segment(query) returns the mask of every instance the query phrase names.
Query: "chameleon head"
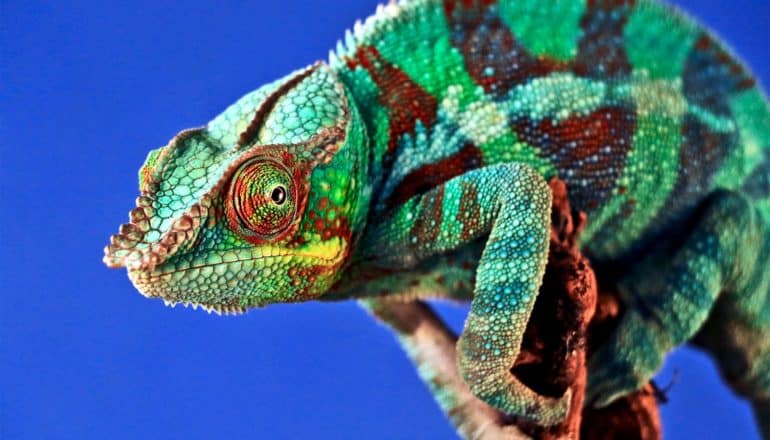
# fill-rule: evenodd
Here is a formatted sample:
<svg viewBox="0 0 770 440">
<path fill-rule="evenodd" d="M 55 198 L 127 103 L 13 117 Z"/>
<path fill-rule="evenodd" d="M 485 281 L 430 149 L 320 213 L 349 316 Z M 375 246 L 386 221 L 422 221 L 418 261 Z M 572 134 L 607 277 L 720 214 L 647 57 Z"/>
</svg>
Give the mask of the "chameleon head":
<svg viewBox="0 0 770 440">
<path fill-rule="evenodd" d="M 235 313 L 270 303 L 303 301 L 319 297 L 336 281 L 349 255 L 352 241 L 363 227 L 370 189 L 367 185 L 366 135 L 355 107 L 351 105 L 343 85 L 326 65 L 319 63 L 247 94 L 204 127 L 181 132 L 164 147 L 150 152 L 139 173 L 140 195 L 127 223 L 123 225 L 105 249 L 104 262 L 111 267 L 127 267 L 130 280 L 146 297 L 158 297 L 173 305 L 180 303 L 222 313 Z"/>
</svg>

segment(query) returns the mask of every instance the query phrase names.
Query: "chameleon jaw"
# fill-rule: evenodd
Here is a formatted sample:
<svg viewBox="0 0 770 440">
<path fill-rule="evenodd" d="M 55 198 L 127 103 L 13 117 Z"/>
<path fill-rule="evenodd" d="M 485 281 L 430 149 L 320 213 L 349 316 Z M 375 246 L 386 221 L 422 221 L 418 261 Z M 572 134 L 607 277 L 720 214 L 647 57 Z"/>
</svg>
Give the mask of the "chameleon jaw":
<svg viewBox="0 0 770 440">
<path fill-rule="evenodd" d="M 315 268 L 321 273 L 331 274 L 344 263 L 346 254 L 342 239 L 333 239 L 302 249 L 288 249 L 277 246 L 264 246 L 256 248 L 245 248 L 216 253 L 209 253 L 205 260 L 197 260 L 191 255 L 181 255 L 151 269 L 128 269 L 128 275 L 133 285 L 144 297 L 163 299 L 166 305 L 173 307 L 179 304 L 219 314 L 240 314 L 253 307 L 262 307 L 270 303 L 303 301 L 316 298 L 325 291 L 308 290 L 302 287 L 305 275 L 300 271 L 295 271 L 298 263 L 309 270 Z"/>
</svg>

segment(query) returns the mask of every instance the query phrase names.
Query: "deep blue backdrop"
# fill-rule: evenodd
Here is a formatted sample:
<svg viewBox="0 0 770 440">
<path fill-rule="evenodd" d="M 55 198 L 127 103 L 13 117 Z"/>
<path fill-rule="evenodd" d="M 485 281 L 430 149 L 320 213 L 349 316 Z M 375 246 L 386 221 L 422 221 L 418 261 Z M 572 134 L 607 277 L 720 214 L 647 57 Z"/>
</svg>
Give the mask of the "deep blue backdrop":
<svg viewBox="0 0 770 440">
<path fill-rule="evenodd" d="M 0 425 L 2 438 L 300 438 L 308 434 L 328 438 L 452 438 L 453 432 L 387 331 L 372 322 L 355 304 L 275 306 L 237 318 L 219 318 L 188 310 L 170 310 L 135 293 L 122 271 L 109 271 L 101 264 L 102 248 L 125 217 L 137 192 L 136 173 L 149 148 L 162 145 L 181 128 L 201 125 L 241 95 L 296 68 L 323 57 L 354 19 L 373 13 L 375 0 L 311 0 L 195 2 L 162 5 L 155 1 L 80 2 L 5 0 L 2 4 L 1 64 L 2 148 L 0 185 L 1 301 Z M 705 356 L 685 349 L 671 356 L 659 379 L 666 384 L 678 370 L 678 378 L 662 411 L 668 438 L 757 438 L 746 404 L 729 395 Z M 770 4 L 765 0 L 703 1 L 677 1 L 721 33 L 752 65 L 765 84 L 770 83 Z M 457 326 L 465 310 L 446 306 L 441 308 Z"/>
</svg>

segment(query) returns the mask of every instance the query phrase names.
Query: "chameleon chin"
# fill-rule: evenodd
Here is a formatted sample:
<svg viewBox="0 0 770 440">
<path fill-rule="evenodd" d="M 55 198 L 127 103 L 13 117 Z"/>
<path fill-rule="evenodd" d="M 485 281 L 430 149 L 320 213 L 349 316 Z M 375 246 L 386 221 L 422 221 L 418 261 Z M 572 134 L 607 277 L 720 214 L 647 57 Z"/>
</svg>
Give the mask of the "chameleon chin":
<svg viewBox="0 0 770 440">
<path fill-rule="evenodd" d="M 546 179 L 558 177 L 567 183 L 571 206 L 588 214 L 580 248 L 596 263 L 628 262 L 617 284 L 627 309 L 614 333 L 589 361 L 588 401 L 603 406 L 647 383 L 670 350 L 693 339 L 712 354 L 734 390 L 752 402 L 765 439 L 770 436 L 770 106 L 750 71 L 708 31 L 671 8 L 654 1 L 412 0 L 389 4 L 354 29 L 328 58 L 248 93 L 203 127 L 181 132 L 164 147 L 151 151 L 139 172 L 140 194 L 129 220 L 106 248 L 104 260 L 109 267 L 127 267 L 132 282 L 144 295 L 224 313 L 237 313 L 265 304 L 410 293 L 413 298 L 441 295 L 473 302 L 457 347 L 460 375 L 477 397 L 502 411 L 548 427 L 563 420 L 571 396 L 546 397 L 526 387 L 510 373 L 543 276 L 548 253 L 551 195 Z M 420 284 L 419 274 L 428 272 L 443 279 L 470 279 L 467 293 L 440 282 Z M 469 262 L 443 256 L 474 255 Z"/>
</svg>

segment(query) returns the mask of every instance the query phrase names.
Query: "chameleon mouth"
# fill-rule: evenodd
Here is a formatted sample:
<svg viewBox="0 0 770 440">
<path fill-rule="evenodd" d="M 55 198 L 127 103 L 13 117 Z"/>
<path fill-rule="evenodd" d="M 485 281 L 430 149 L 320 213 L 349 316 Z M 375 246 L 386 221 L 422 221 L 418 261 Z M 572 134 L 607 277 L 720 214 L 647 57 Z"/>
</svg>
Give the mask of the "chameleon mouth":
<svg viewBox="0 0 770 440">
<path fill-rule="evenodd" d="M 129 222 L 120 226 L 119 233 L 111 236 L 110 243 L 105 247 L 103 261 L 109 268 L 118 268 L 125 267 L 132 271 L 151 271 L 180 249 L 183 244 L 192 241 L 195 237 L 200 226 L 207 216 L 210 209 L 210 199 L 206 197 L 202 198 L 200 202 L 194 204 L 184 213 L 173 221 L 163 234 L 160 229 L 160 223 L 153 207 L 154 199 L 151 194 L 144 193 L 136 199 L 136 206 L 129 214 Z"/>
<path fill-rule="evenodd" d="M 239 315 L 244 314 L 248 311 L 246 307 L 234 305 L 225 305 L 217 304 L 209 305 L 188 301 L 173 301 L 164 299 L 164 304 L 168 307 L 174 308 L 178 305 L 181 305 L 185 308 L 191 308 L 194 310 L 200 309 L 205 311 L 209 314 L 224 315 Z"/>
<path fill-rule="evenodd" d="M 257 258 L 251 260 L 214 264 L 193 265 L 189 267 L 181 268 L 171 267 L 165 268 L 163 264 L 150 270 L 141 268 L 128 268 L 128 276 L 135 288 L 145 297 L 151 299 L 162 299 L 165 305 L 173 308 L 180 305 L 186 308 L 199 309 L 219 315 L 236 315 L 246 313 L 247 307 L 239 304 L 237 291 L 241 290 L 249 277 L 245 276 L 244 271 L 258 271 Z M 242 284 L 239 289 L 237 284 Z M 235 274 L 229 276 L 223 274 Z"/>
<path fill-rule="evenodd" d="M 205 258 L 198 258 L 190 254 L 181 254 L 151 269 L 129 268 L 128 275 L 135 288 L 145 297 L 163 299 L 167 306 L 181 305 L 219 314 L 240 314 L 252 307 L 261 307 L 268 303 L 294 301 L 298 298 L 293 282 L 302 282 L 284 263 L 289 259 L 296 258 L 302 261 L 305 268 L 317 268 L 325 272 L 332 271 L 345 261 L 346 252 L 341 239 L 333 239 L 302 249 L 287 249 L 276 246 L 263 246 L 255 248 L 243 248 L 207 254 Z M 271 291 L 264 291 L 265 286 L 270 286 Z"/>
</svg>

